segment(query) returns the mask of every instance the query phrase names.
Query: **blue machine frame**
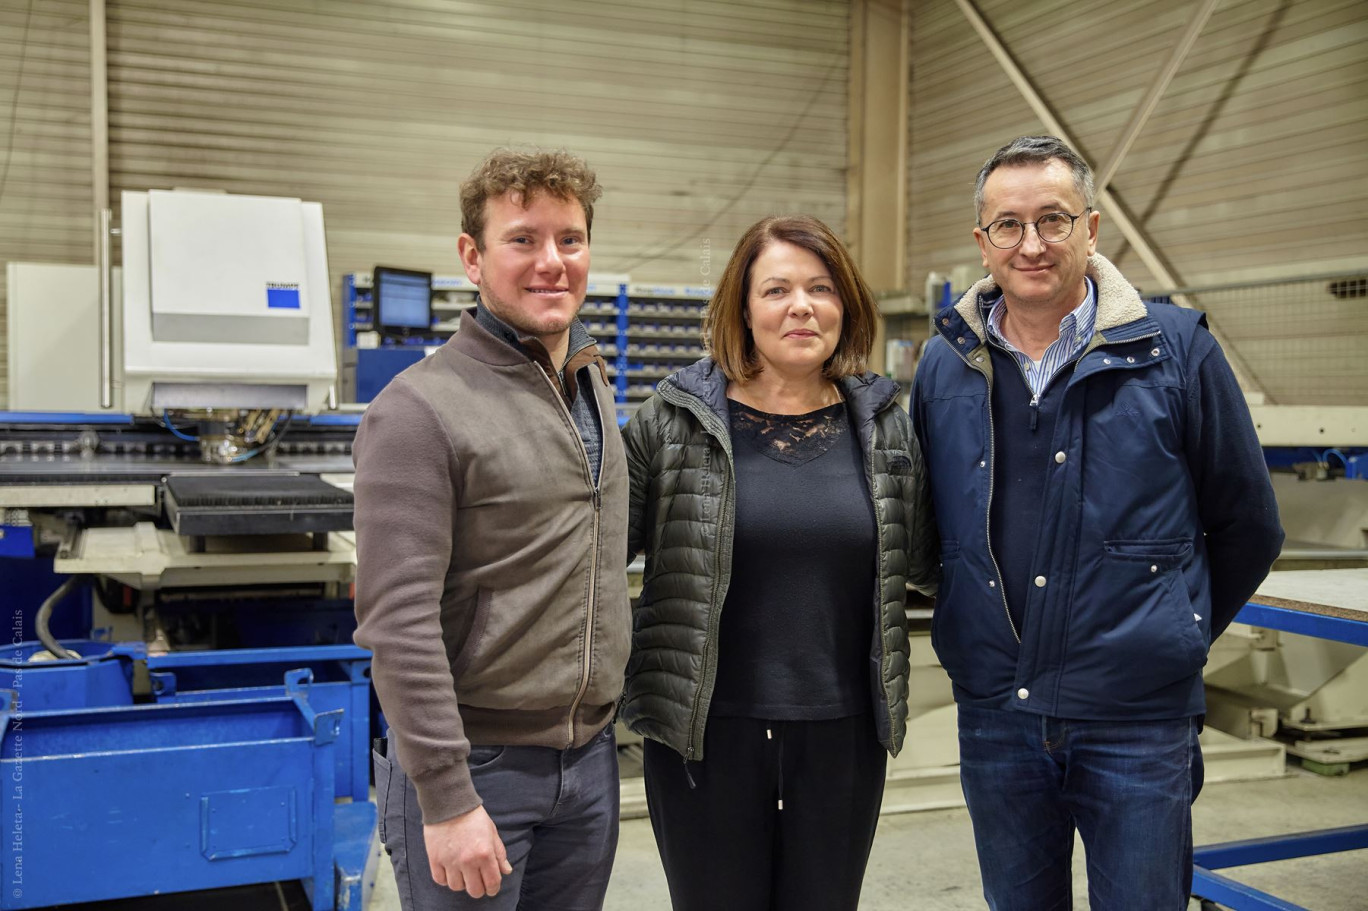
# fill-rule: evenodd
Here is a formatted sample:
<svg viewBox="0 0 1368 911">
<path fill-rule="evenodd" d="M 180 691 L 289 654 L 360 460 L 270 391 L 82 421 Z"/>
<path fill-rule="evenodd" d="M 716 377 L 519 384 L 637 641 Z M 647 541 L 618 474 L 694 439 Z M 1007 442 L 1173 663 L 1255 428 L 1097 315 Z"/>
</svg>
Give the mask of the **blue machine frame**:
<svg viewBox="0 0 1368 911">
<path fill-rule="evenodd" d="M 379 857 L 376 808 L 369 798 L 371 700 L 368 652 L 351 645 L 298 645 L 149 655 L 145 644 L 87 640 L 92 625 L 90 588 L 83 585 L 49 626 L 52 633 L 84 658 L 35 662 L 33 613 L 61 581 L 24 520 L 0 529 L 0 585 L 16 604 L 35 606 L 16 612 L 12 643 L 0 656 L 0 816 L 9 849 L 0 853 L 0 911 L 296 879 L 304 883 L 314 909 L 361 909 L 369 895 Z M 250 598 L 236 597 L 227 608 L 213 602 L 213 610 L 229 612 L 242 644 L 351 640 L 322 638 L 295 615 L 332 620 L 336 605 L 294 596 L 285 609 L 258 610 Z M 147 429 L 128 413 L 0 411 L 0 425 L 25 429 L 92 425 L 100 433 Z M 321 428 L 328 447 L 360 423 L 360 413 L 301 416 L 294 425 Z"/>
<path fill-rule="evenodd" d="M 1368 824 L 1339 828 L 1244 840 L 1199 847 L 1194 850 L 1193 894 L 1238 911 L 1309 911 L 1301 906 L 1212 872 L 1218 869 L 1330 853 L 1368 848 Z M 1251 603 L 1246 605 L 1236 617 L 1236 622 L 1368 647 L 1368 622 L 1354 620 L 1280 607 Z"/>
</svg>

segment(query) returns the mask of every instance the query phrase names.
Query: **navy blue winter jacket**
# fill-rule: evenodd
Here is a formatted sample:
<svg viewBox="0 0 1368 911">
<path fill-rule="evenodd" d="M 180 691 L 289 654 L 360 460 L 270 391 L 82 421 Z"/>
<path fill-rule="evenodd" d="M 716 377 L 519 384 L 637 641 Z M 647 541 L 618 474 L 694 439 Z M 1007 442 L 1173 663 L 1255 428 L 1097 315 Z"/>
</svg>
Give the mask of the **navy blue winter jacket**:
<svg viewBox="0 0 1368 911">
<path fill-rule="evenodd" d="M 1047 473 L 1040 513 L 1013 515 L 993 536 L 1022 536 L 1034 546 L 1025 598 L 1009 612 L 1003 579 L 989 543 L 996 447 L 1006 417 L 990 408 L 993 376 L 982 307 L 1001 294 L 990 277 L 978 283 L 954 306 L 936 315 L 936 330 L 918 370 L 910 411 L 923 448 L 941 540 L 942 575 L 933 622 L 933 644 L 961 703 L 1022 710 L 1060 718 L 1101 720 L 1178 718 L 1204 712 L 1201 672 L 1211 640 L 1227 626 L 1267 573 L 1284 539 L 1269 478 L 1249 413 L 1235 377 L 1200 313 L 1170 305 L 1147 305 L 1107 260 L 1093 255 L 1087 268 L 1099 291 L 1095 335 L 1074 366 L 1051 381 L 1065 384 L 1044 469 Z"/>
</svg>

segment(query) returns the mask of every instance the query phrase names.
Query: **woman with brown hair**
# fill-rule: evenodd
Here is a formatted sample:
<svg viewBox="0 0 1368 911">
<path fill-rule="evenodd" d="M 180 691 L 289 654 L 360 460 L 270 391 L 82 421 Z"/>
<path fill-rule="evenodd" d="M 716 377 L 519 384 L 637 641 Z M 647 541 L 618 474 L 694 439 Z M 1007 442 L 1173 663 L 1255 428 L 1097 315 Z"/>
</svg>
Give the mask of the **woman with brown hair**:
<svg viewBox="0 0 1368 911">
<path fill-rule="evenodd" d="M 645 739 L 645 777 L 650 814 L 676 911 L 855 910 L 878 816 L 888 752 L 896 755 L 905 734 L 908 656 L 904 603 L 907 582 L 930 591 L 936 575 L 934 532 L 918 449 L 894 382 L 867 371 L 878 307 L 842 244 L 823 223 L 809 216 L 765 218 L 745 233 L 722 274 L 703 329 L 710 356 L 665 379 L 624 430 L 631 480 L 629 549 L 646 555 L 644 586 L 636 611 L 621 717 Z"/>
</svg>

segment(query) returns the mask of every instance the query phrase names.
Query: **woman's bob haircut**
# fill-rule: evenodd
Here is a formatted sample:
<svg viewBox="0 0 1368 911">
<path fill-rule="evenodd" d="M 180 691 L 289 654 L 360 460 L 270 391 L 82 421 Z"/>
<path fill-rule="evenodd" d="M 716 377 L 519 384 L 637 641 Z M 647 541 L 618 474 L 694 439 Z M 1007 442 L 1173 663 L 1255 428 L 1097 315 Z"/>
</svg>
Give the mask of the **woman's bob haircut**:
<svg viewBox="0 0 1368 911">
<path fill-rule="evenodd" d="M 755 378 L 761 370 L 746 320 L 753 265 L 762 252 L 773 243 L 784 242 L 808 250 L 821 259 L 830 272 L 842 304 L 842 327 L 836 349 L 823 366 L 823 375 L 831 380 L 866 373 L 874 339 L 878 309 L 873 295 L 840 240 L 819 219 L 803 215 L 767 217 L 749 228 L 739 241 L 721 275 L 704 319 L 703 334 L 707 350 L 729 380 L 743 383 Z"/>
</svg>

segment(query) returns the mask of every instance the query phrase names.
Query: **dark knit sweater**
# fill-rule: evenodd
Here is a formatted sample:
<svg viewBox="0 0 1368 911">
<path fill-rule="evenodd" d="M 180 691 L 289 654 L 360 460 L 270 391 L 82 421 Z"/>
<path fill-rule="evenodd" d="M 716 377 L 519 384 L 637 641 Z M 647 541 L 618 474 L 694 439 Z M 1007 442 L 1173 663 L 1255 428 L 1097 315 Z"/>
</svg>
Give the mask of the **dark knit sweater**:
<svg viewBox="0 0 1368 911">
<path fill-rule="evenodd" d="M 1049 382 L 1036 404 L 1017 360 L 999 345 L 989 344 L 995 379 L 990 395 L 997 455 L 994 464 L 994 491 L 991 506 L 990 545 L 1001 572 L 1006 602 L 1017 630 L 1021 631 L 1039 534 L 1024 533 L 1019 518 L 1042 515 L 1048 471 L 1054 465 L 1051 445 L 1057 417 L 1073 364 L 1068 364 Z"/>
<path fill-rule="evenodd" d="M 869 656 L 873 640 L 873 613 L 869 606 L 877 549 L 875 522 L 858 441 L 842 403 L 807 415 L 767 415 L 732 401 L 730 413 L 737 493 L 732 575 L 721 615 L 717 677 L 711 707 L 711 714 L 781 720 L 828 720 L 866 712 L 870 706 Z M 797 429 L 787 440 L 787 428 Z"/>
</svg>

